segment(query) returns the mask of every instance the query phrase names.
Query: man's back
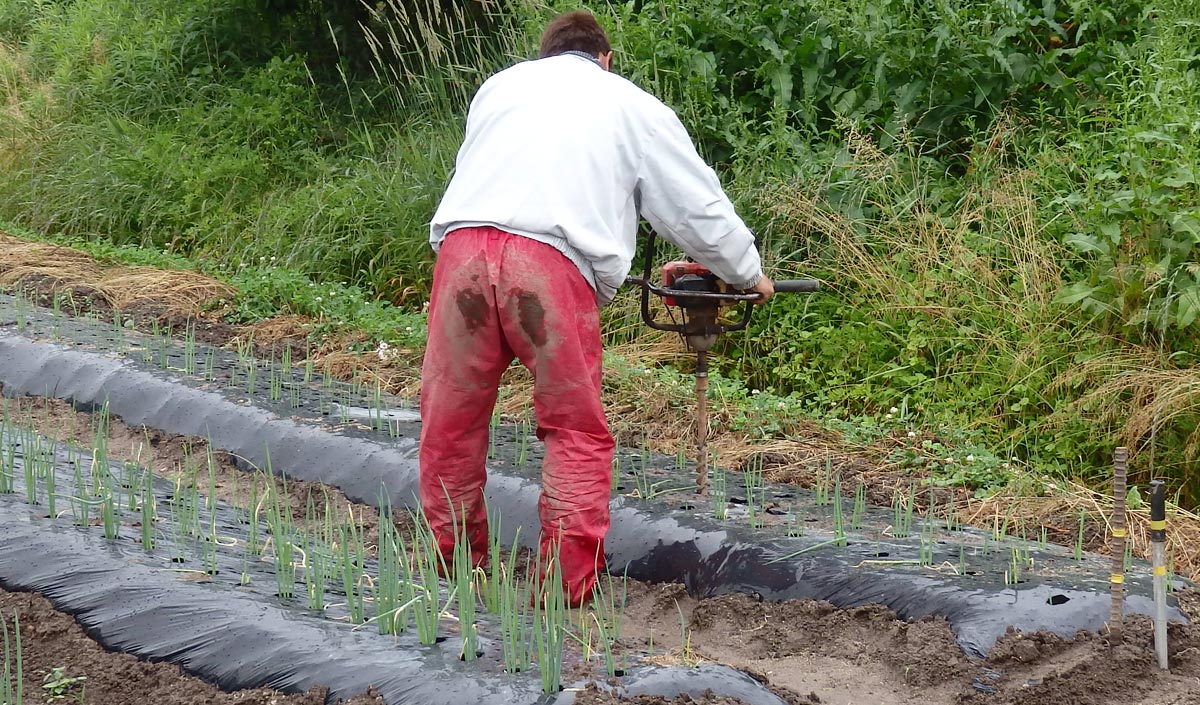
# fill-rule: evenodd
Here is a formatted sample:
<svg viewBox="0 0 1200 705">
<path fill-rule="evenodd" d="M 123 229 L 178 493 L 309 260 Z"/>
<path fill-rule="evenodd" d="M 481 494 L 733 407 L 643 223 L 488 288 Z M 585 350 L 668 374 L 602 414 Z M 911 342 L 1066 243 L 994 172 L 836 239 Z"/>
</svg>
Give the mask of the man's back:
<svg viewBox="0 0 1200 705">
<path fill-rule="evenodd" d="M 645 143 L 654 136 L 656 122 L 674 118 L 667 107 L 628 81 L 603 69 L 590 60 L 572 54 L 521 63 L 496 74 L 481 86 L 468 115 L 466 135 L 456 163 L 456 173 L 433 220 L 432 237 L 435 243 L 451 228 L 467 224 L 491 224 L 522 234 L 562 239 L 586 258 L 601 289 L 628 268 L 622 253 L 632 249 L 638 214 L 634 196 Z"/>
</svg>

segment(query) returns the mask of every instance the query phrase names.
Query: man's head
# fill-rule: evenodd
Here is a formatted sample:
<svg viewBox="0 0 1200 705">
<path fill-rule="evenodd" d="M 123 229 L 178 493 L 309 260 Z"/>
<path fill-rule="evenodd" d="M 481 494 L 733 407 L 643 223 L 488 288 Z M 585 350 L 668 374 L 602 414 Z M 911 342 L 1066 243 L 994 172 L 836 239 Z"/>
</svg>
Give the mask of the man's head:
<svg viewBox="0 0 1200 705">
<path fill-rule="evenodd" d="M 603 28 L 591 13 L 585 10 L 579 10 L 560 15 L 550 22 L 541 38 L 539 52 L 540 59 L 561 54 L 570 51 L 580 51 L 597 57 L 606 71 L 610 65 L 612 54 L 611 46 Z"/>
</svg>

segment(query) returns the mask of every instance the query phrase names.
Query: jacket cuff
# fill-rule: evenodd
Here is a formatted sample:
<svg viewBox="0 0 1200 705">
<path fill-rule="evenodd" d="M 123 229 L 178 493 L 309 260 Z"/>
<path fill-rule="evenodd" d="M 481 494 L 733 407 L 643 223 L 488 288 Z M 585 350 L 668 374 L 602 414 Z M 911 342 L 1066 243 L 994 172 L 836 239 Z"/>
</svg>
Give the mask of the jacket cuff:
<svg viewBox="0 0 1200 705">
<path fill-rule="evenodd" d="M 763 274 L 760 270 L 760 272 L 747 281 L 738 283 L 729 282 L 729 285 L 733 288 L 739 290 L 747 290 L 752 288 L 758 284 L 763 278 Z"/>
</svg>

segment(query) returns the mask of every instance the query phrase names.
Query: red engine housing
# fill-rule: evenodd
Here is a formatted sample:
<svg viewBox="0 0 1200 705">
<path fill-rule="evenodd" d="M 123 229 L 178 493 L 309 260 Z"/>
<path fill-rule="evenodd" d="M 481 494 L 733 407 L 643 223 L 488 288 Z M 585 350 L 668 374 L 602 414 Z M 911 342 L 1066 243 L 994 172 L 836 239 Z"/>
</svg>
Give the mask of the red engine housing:
<svg viewBox="0 0 1200 705">
<path fill-rule="evenodd" d="M 673 261 L 665 264 L 662 269 L 662 278 L 663 286 L 667 288 L 673 287 L 680 278 L 689 275 L 704 277 L 712 276 L 710 270 L 697 262 L 687 261 Z M 679 306 L 674 297 L 664 296 L 663 301 L 666 306 Z"/>
</svg>

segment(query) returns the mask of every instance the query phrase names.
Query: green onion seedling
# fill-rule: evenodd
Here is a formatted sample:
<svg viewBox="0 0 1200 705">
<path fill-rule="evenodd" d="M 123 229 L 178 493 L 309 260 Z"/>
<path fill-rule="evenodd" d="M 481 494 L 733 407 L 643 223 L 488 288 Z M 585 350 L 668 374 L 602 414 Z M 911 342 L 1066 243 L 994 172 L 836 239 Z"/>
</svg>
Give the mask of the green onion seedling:
<svg viewBox="0 0 1200 705">
<path fill-rule="evenodd" d="M 533 581 L 529 581 L 522 587 L 516 579 L 515 566 L 511 563 L 501 567 L 502 577 L 501 605 L 499 609 L 504 670 L 509 673 L 523 672 L 531 663 L 530 645 L 531 633 L 531 623 L 529 619 L 530 604 L 533 600 L 532 595 Z"/>
<path fill-rule="evenodd" d="M 77 460 L 74 466 L 74 472 L 73 481 L 75 493 L 74 494 L 73 509 L 77 506 L 79 512 L 74 514 L 76 524 L 81 527 L 88 526 L 90 519 L 90 506 L 87 500 L 87 492 L 86 483 L 81 466 Z"/>
<path fill-rule="evenodd" d="M 143 474 L 141 509 L 141 522 L 142 544 L 145 551 L 151 551 L 155 548 L 154 529 L 156 517 L 156 504 L 153 489 L 153 474 L 148 471 Z"/>
<path fill-rule="evenodd" d="M 621 638 L 621 625 L 624 618 L 627 592 L 627 577 L 621 577 L 620 595 L 618 595 L 616 580 L 613 576 L 607 575 L 608 585 L 606 590 L 603 586 L 603 579 L 596 581 L 593 616 L 603 649 L 607 674 L 611 677 L 616 677 L 619 670 L 613 655 L 613 647 Z"/>
<path fill-rule="evenodd" d="M 911 533 L 912 520 L 915 502 L 915 487 L 911 485 L 907 494 L 897 490 L 893 496 L 893 520 L 892 535 L 897 538 L 907 538 Z"/>
<path fill-rule="evenodd" d="M 452 572 L 457 600 L 459 625 L 462 644 L 461 660 L 468 662 L 476 660 L 478 639 L 475 618 L 476 601 L 475 596 L 474 561 L 470 551 L 469 538 L 466 522 L 466 507 L 461 507 L 459 513 L 454 511 L 453 504 L 447 494 L 447 500 L 450 506 L 456 540 L 453 555 L 453 563 Z"/>
<path fill-rule="evenodd" d="M 295 548 L 293 541 L 294 534 L 290 509 L 287 504 L 286 478 L 279 478 L 283 489 L 267 487 L 268 528 L 274 549 L 277 587 L 276 594 L 282 599 L 293 598 L 296 580 L 294 556 Z M 267 472 L 271 474 L 269 449 L 266 462 Z"/>
<path fill-rule="evenodd" d="M 376 622 L 380 634 L 393 634 L 397 632 L 398 608 L 401 604 L 400 572 L 401 550 L 397 538 L 392 509 L 386 491 L 381 489 L 379 496 L 379 533 L 377 555 L 378 578 L 375 583 L 375 592 Z"/>
<path fill-rule="evenodd" d="M 3 637 L 3 648 L 4 656 L 2 678 L 0 678 L 0 702 L 9 705 L 22 705 L 24 690 L 24 669 L 19 615 L 15 611 L 13 617 L 12 638 L 4 617 L 0 613 L 0 631 Z"/>
<path fill-rule="evenodd" d="M 184 356 L 184 372 L 189 375 L 194 375 L 196 371 L 196 331 L 195 324 L 189 319 L 185 325 Z"/>
<path fill-rule="evenodd" d="M 761 528 L 764 523 L 762 515 L 765 503 L 765 488 L 762 475 L 763 469 L 761 456 L 756 456 L 749 464 L 743 473 L 744 486 L 746 491 L 746 504 L 750 525 L 754 528 Z"/>
<path fill-rule="evenodd" d="M 727 518 L 728 506 L 728 500 L 727 477 L 725 469 L 718 463 L 714 462 L 714 472 L 712 480 L 713 513 L 716 520 L 723 521 Z"/>
<path fill-rule="evenodd" d="M 934 550 L 936 543 L 934 528 L 932 521 L 927 520 L 922 523 L 921 542 L 919 552 L 919 561 L 921 566 L 929 567 L 933 565 L 934 561 Z"/>
<path fill-rule="evenodd" d="M 839 547 L 843 547 L 847 545 L 843 514 L 843 506 L 840 475 L 835 480 L 835 486 L 833 502 L 833 516 L 835 540 L 835 545 Z"/>
<path fill-rule="evenodd" d="M 361 579 L 364 572 L 364 548 L 362 534 L 356 525 L 351 512 L 346 521 L 339 529 L 339 544 L 341 552 L 342 585 L 347 598 L 351 621 L 357 624 L 364 620 L 364 605 Z"/>
<path fill-rule="evenodd" d="M 1081 562 L 1083 558 L 1083 552 L 1085 525 L 1087 517 L 1086 511 L 1081 508 L 1078 519 L 1078 527 L 1076 540 L 1074 548 L 1074 559 Z"/>
<path fill-rule="evenodd" d="M 418 582 L 414 617 L 419 640 L 423 644 L 430 645 L 436 642 L 439 622 L 443 610 L 439 598 L 438 570 L 441 565 L 444 573 L 444 563 L 436 540 L 423 515 L 419 513 L 414 516 L 415 531 L 414 535 L 413 572 Z M 447 606 L 454 595 L 446 599 Z"/>
<path fill-rule="evenodd" d="M 540 564 L 537 570 L 542 577 L 542 585 L 534 604 L 534 634 L 543 693 L 556 693 L 560 691 L 563 647 L 566 633 L 565 626 L 566 611 L 561 571 L 557 550 L 552 550 L 544 570 Z"/>
<path fill-rule="evenodd" d="M 523 466 L 526 461 L 529 443 L 528 438 L 528 428 L 526 419 L 521 419 L 517 428 L 517 450 L 516 465 Z"/>
<path fill-rule="evenodd" d="M 325 582 L 326 562 L 325 553 L 316 534 L 316 530 L 309 528 L 304 532 L 305 558 L 303 566 L 305 570 L 305 582 L 308 599 L 309 609 L 315 612 L 322 613 L 325 609 Z M 311 510 L 311 496 L 309 500 Z"/>
<path fill-rule="evenodd" d="M 52 445 L 46 448 L 45 469 L 44 477 L 48 511 L 51 518 L 57 517 L 56 494 L 56 476 L 54 464 L 54 450 Z"/>
<path fill-rule="evenodd" d="M 257 363 L 252 358 L 246 362 L 247 380 L 247 393 L 252 396 L 255 394 L 257 383 Z"/>
<path fill-rule="evenodd" d="M 1021 571 L 1022 561 L 1018 547 L 1012 547 L 1011 550 L 1009 565 L 1005 573 L 1005 581 L 1006 585 L 1015 586 L 1021 582 Z"/>
<path fill-rule="evenodd" d="M 830 490 L 832 486 L 832 458 L 827 456 L 824 473 L 818 476 L 817 481 L 814 487 L 814 498 L 815 504 L 819 507 L 823 507 L 828 506 L 830 499 Z"/>
<path fill-rule="evenodd" d="M 851 518 L 851 530 L 858 530 L 862 529 L 866 506 L 866 484 L 860 480 L 856 489 Z"/>
<path fill-rule="evenodd" d="M 28 443 L 23 446 L 26 450 L 23 464 L 24 478 L 27 502 L 31 504 L 38 504 L 38 486 L 36 470 L 36 463 L 31 456 L 32 444 Z"/>
</svg>

